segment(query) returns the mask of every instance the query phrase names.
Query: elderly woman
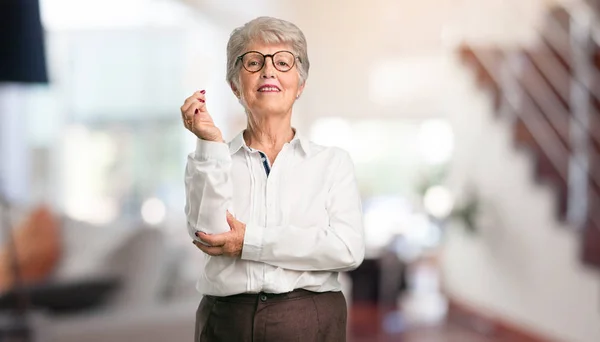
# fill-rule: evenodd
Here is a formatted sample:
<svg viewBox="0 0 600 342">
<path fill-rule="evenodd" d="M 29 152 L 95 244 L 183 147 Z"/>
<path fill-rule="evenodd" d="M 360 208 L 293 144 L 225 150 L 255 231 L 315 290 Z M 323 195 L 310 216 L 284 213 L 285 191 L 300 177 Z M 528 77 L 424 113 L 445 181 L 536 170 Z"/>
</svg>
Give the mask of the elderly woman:
<svg viewBox="0 0 600 342">
<path fill-rule="evenodd" d="M 207 109 L 209 95 L 203 89 L 187 98 L 181 108 L 184 126 L 198 138 L 195 152 L 189 155 L 185 176 L 188 231 L 204 257 L 204 266 L 196 287 L 204 295 L 196 314 L 196 341 L 345 341 L 347 314 L 345 299 L 341 291 L 338 273 L 354 269 L 362 262 L 364 254 L 364 237 L 360 200 L 351 159 L 346 152 L 338 148 L 320 146 L 308 140 L 291 125 L 292 108 L 304 89 L 309 69 L 305 36 L 294 24 L 274 18 L 260 17 L 232 31 L 227 47 L 227 81 L 247 113 L 247 128 L 226 145 Z"/>
</svg>

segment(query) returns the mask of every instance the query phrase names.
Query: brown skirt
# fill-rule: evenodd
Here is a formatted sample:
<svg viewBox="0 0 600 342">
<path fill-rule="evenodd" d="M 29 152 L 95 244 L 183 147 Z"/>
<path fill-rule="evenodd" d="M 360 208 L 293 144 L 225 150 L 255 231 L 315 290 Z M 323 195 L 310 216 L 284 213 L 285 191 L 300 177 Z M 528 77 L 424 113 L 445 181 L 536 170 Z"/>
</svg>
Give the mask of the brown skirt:
<svg viewBox="0 0 600 342">
<path fill-rule="evenodd" d="M 196 315 L 195 342 L 272 342 L 296 341 L 309 342 L 346 342 L 347 305 L 344 296 L 341 292 L 328 292 L 320 293 L 299 289 L 292 292 L 281 294 L 260 293 L 256 294 L 243 294 L 224 297 L 204 296 L 198 308 Z"/>
</svg>

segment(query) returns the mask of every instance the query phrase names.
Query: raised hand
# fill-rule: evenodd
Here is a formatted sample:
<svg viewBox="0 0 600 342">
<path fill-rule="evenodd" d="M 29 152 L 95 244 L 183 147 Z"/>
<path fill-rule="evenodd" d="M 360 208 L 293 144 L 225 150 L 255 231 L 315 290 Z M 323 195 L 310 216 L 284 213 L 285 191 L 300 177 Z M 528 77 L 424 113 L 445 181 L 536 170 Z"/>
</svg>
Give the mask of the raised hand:
<svg viewBox="0 0 600 342">
<path fill-rule="evenodd" d="M 187 129 L 200 139 L 217 142 L 223 142 L 221 131 L 215 125 L 212 118 L 206 108 L 206 101 L 205 90 L 196 92 L 186 99 L 184 103 L 180 108 L 184 126 Z"/>
</svg>

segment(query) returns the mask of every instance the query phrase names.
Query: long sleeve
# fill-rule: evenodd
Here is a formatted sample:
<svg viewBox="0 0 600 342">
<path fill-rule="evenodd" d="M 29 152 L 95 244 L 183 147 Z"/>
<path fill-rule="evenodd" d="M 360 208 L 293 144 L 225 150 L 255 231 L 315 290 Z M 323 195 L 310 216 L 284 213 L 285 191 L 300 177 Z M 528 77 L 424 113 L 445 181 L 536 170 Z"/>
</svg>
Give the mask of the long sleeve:
<svg viewBox="0 0 600 342">
<path fill-rule="evenodd" d="M 301 227 L 292 225 L 285 226 L 265 227 L 251 224 L 247 225 L 242 255 L 242 259 L 262 262 L 287 269 L 302 271 L 347 271 L 358 267 L 363 260 L 365 251 L 365 246 L 361 202 L 355 176 L 353 163 L 347 153 L 343 153 L 341 160 L 336 172 L 333 184 L 328 194 L 327 205 L 327 211 L 330 223 L 326 226 Z"/>
<path fill-rule="evenodd" d="M 200 241 L 195 235 L 196 231 L 200 231 L 210 234 L 224 233 L 230 230 L 226 220 L 226 211 L 231 209 L 232 195 L 231 166 L 232 162 L 227 144 L 202 140 L 198 139 L 196 151 L 188 156 L 185 177 L 186 200 L 185 211 L 187 217 L 188 233 L 195 240 Z"/>
</svg>

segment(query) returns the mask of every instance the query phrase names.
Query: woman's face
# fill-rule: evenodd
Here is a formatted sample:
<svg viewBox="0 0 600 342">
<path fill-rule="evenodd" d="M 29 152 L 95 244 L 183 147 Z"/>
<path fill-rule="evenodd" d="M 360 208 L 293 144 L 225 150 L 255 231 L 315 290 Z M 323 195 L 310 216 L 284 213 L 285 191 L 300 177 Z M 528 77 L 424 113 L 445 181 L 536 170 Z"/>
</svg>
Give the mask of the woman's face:
<svg viewBox="0 0 600 342">
<path fill-rule="evenodd" d="M 240 65 L 240 83 L 241 89 L 235 92 L 241 95 L 247 107 L 252 113 L 271 114 L 290 114 L 295 101 L 302 91 L 304 84 L 299 85 L 299 76 L 297 68 L 298 61 L 296 58 L 294 66 L 289 71 L 281 72 L 274 67 L 271 57 L 266 57 L 263 68 L 257 72 L 249 72 Z M 267 44 L 250 44 L 245 51 L 257 51 L 265 55 L 273 54 L 279 51 L 289 51 L 293 52 L 289 45 L 268 45 Z"/>
</svg>

